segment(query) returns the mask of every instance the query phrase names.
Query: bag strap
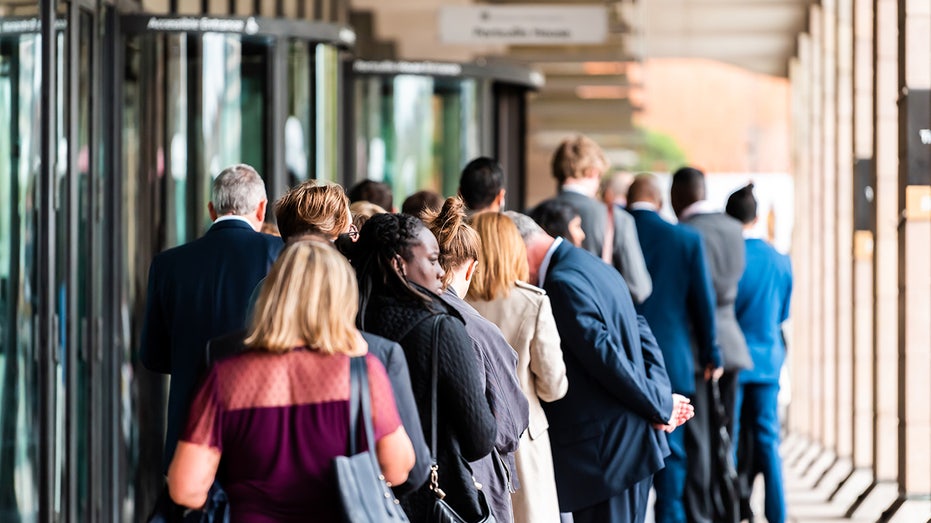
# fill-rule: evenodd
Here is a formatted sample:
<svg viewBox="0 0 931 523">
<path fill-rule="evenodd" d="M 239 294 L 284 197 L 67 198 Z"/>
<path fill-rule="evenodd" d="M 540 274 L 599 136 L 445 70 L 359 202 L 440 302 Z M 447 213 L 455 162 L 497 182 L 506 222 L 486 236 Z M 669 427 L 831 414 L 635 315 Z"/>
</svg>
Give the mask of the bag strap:
<svg viewBox="0 0 931 523">
<path fill-rule="evenodd" d="M 431 338 L 431 407 L 431 432 L 430 437 L 431 469 L 429 489 L 441 500 L 445 497 L 445 494 L 439 486 L 438 479 L 438 470 L 436 446 L 437 446 L 437 393 L 438 371 L 438 351 L 439 327 L 441 315 L 434 316 Z"/>
<path fill-rule="evenodd" d="M 358 439 L 358 420 L 361 415 L 364 432 L 369 449 L 374 459 L 376 452 L 371 407 L 371 395 L 369 387 L 366 356 L 350 358 L 350 429 L 349 442 L 350 456 L 355 455 L 359 450 L 360 445 Z"/>
<path fill-rule="evenodd" d="M 358 423 L 360 403 L 360 384 L 358 380 L 358 358 L 350 358 L 350 381 L 349 412 L 349 433 L 348 456 L 354 456 L 358 451 Z"/>
<path fill-rule="evenodd" d="M 440 315 L 434 317 L 431 339 L 432 360 L 431 367 L 431 444 L 430 450 L 432 459 L 436 464 L 437 426 L 437 394 L 438 372 L 438 351 L 437 342 L 439 334 Z"/>
</svg>

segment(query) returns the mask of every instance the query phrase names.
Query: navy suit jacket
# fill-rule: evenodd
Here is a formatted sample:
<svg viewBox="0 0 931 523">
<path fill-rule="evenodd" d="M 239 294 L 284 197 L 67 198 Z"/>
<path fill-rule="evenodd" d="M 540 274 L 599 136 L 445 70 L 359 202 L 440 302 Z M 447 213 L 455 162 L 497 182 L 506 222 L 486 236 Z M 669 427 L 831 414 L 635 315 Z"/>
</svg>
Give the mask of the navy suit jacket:
<svg viewBox="0 0 931 523">
<path fill-rule="evenodd" d="M 370 333 L 362 332 L 363 337 L 367 343 L 369 352 L 379 359 L 385 368 L 394 393 L 395 400 L 401 420 L 414 448 L 416 461 L 404 484 L 393 487 L 396 495 L 401 496 L 419 489 L 427 480 L 431 465 L 430 450 L 426 443 L 417 406 L 414 399 L 405 353 L 398 343 Z M 245 351 L 244 341 L 246 336 L 246 330 L 239 330 L 210 340 L 207 348 L 208 366 L 221 359 Z"/>
<path fill-rule="evenodd" d="M 721 367 L 721 354 L 715 342 L 715 295 L 705 257 L 701 236 L 695 231 L 684 226 L 668 223 L 653 210 L 632 210 L 644 257 L 654 285 L 653 295 L 636 307 L 651 326 L 662 351 L 673 392 L 689 395 L 695 392 L 695 374 L 709 364 Z"/>
<path fill-rule="evenodd" d="M 661 353 L 646 322 L 637 315 L 627 286 L 618 272 L 593 255 L 564 241 L 553 253 L 543 286 L 550 298 L 566 366 L 569 388 L 564 399 L 543 404 L 548 420 L 560 508 L 564 512 L 582 509 L 618 495 L 663 467 L 668 450 L 664 434 L 651 427 L 653 423 L 666 423 L 672 414 L 671 392 Z"/>
<path fill-rule="evenodd" d="M 254 231 L 250 225 L 240 220 L 225 220 L 213 224 L 201 238 L 155 255 L 150 267 L 140 351 L 142 363 L 150 370 L 171 375 L 165 448 L 165 466 L 169 463 L 186 420 L 190 400 L 199 377 L 204 369 L 206 344 L 212 338 L 244 327 L 247 303 L 254 287 L 267 273 L 284 245 L 280 238 Z"/>
</svg>

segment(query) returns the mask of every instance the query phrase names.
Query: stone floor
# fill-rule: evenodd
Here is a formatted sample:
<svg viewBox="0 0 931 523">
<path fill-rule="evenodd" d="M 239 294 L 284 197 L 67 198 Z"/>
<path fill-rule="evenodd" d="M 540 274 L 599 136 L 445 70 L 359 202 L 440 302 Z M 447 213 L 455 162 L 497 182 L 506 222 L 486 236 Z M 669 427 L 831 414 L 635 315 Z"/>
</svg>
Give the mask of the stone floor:
<svg viewBox="0 0 931 523">
<path fill-rule="evenodd" d="M 783 444 L 784 474 L 788 512 L 788 521 L 792 523 L 837 523 L 846 521 L 857 523 L 873 523 L 881 520 L 885 511 L 894 503 L 897 497 L 897 488 L 895 484 L 876 484 L 871 489 L 872 478 L 869 472 L 864 470 L 853 470 L 849 462 L 839 460 L 831 453 L 809 444 L 804 440 L 789 436 Z M 897 510 L 887 523 L 931 523 L 931 500 L 909 501 Z M 762 478 L 758 478 L 751 504 L 757 517 L 753 523 L 765 523 L 763 516 Z M 653 523 L 652 513 L 648 513 L 647 522 Z"/>
</svg>

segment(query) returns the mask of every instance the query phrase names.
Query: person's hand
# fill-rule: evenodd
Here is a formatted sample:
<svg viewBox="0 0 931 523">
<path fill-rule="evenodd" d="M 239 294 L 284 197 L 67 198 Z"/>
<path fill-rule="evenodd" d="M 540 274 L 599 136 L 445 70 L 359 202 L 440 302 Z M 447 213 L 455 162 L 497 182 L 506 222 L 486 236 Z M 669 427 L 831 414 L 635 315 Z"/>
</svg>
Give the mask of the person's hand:
<svg viewBox="0 0 931 523">
<path fill-rule="evenodd" d="M 704 377 L 705 381 L 713 380 L 718 381 L 723 375 L 724 371 L 724 367 L 719 367 L 715 368 L 710 363 L 706 368 L 704 372 Z"/>
<path fill-rule="evenodd" d="M 690 403 L 690 399 L 684 396 L 677 394 L 672 395 L 674 403 L 671 416 L 666 424 L 653 424 L 654 428 L 670 433 L 690 419 L 694 416 L 694 408 Z"/>
</svg>

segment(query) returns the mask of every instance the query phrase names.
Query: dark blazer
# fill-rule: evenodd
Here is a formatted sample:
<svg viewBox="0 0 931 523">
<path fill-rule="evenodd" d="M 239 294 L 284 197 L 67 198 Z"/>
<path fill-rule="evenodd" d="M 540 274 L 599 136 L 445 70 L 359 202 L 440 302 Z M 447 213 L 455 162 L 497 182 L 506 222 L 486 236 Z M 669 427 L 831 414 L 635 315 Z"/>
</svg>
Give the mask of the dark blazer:
<svg viewBox="0 0 931 523">
<path fill-rule="evenodd" d="M 717 339 L 722 353 L 724 368 L 731 371 L 753 367 L 744 336 L 736 317 L 735 308 L 738 284 L 746 265 L 744 240 L 742 234 L 742 225 L 735 219 L 723 213 L 699 213 L 688 217 L 681 222 L 696 229 L 702 236 L 707 260 L 716 297 L 716 325 Z"/>
<path fill-rule="evenodd" d="M 631 214 L 635 220 L 644 257 L 654 285 L 652 295 L 636 308 L 651 326 L 664 357 L 673 392 L 692 396 L 695 390 L 695 373 L 709 364 L 719 367 L 721 363 L 720 352 L 715 343 L 715 297 L 700 235 L 692 229 L 667 222 L 652 210 L 632 210 Z"/>
<path fill-rule="evenodd" d="M 614 231 L 612 264 L 622 275 L 635 302 L 643 302 L 652 293 L 652 282 L 643 257 L 637 235 L 636 227 L 631 216 L 619 206 L 615 206 L 613 214 L 614 222 Z M 592 198 L 572 191 L 561 190 L 555 198 L 573 207 L 580 214 L 582 228 L 586 235 L 582 247 L 601 259 L 608 213 L 606 204 Z"/>
<path fill-rule="evenodd" d="M 404 353 L 400 345 L 388 339 L 368 333 L 361 333 L 368 344 L 368 350 L 384 365 L 391 383 L 401 421 L 412 443 L 415 453 L 416 460 L 406 482 L 393 488 L 398 497 L 421 487 L 428 477 L 430 466 L 429 448 L 425 440 L 418 411 L 414 399 L 407 365 Z M 225 357 L 236 354 L 245 350 L 244 342 L 246 330 L 239 330 L 210 340 L 207 349 L 207 362 L 208 366 Z"/>
<path fill-rule="evenodd" d="M 253 288 L 267 273 L 284 245 L 280 238 L 256 232 L 244 221 L 234 219 L 217 222 L 200 238 L 184 245 L 167 250 L 155 256 L 150 266 L 145 314 L 141 338 L 140 355 L 143 365 L 150 370 L 171 375 L 165 448 L 165 465 L 169 464 L 182 427 L 186 420 L 189 402 L 198 378 L 204 369 L 206 344 L 211 338 L 244 327 L 246 305 Z"/>
<path fill-rule="evenodd" d="M 550 297 L 566 365 L 569 388 L 565 398 L 543 405 L 548 419 L 560 509 L 564 512 L 582 509 L 614 497 L 662 468 L 668 451 L 664 436 L 651 425 L 668 421 L 672 411 L 671 389 L 663 364 L 663 357 L 645 321 L 638 317 L 625 283 L 619 273 L 591 254 L 563 241 L 552 255 L 543 286 Z"/>
</svg>

